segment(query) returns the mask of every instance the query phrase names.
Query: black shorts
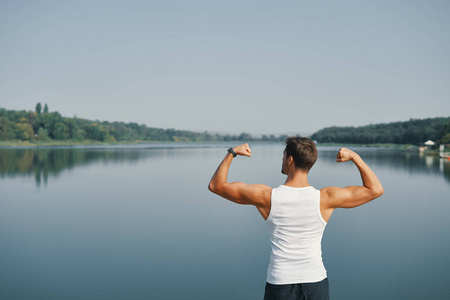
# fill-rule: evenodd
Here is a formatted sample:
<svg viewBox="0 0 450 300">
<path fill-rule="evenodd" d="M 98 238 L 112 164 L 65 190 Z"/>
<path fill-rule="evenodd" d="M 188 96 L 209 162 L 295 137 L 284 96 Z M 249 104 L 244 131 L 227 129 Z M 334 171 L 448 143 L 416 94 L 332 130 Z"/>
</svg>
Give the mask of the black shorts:
<svg viewBox="0 0 450 300">
<path fill-rule="evenodd" d="M 308 283 L 292 284 L 278 285 L 274 285 L 267 282 L 266 281 L 264 300 L 330 300 L 329 291 L 329 286 L 328 279 L 326 278 L 320 282 Z"/>
</svg>

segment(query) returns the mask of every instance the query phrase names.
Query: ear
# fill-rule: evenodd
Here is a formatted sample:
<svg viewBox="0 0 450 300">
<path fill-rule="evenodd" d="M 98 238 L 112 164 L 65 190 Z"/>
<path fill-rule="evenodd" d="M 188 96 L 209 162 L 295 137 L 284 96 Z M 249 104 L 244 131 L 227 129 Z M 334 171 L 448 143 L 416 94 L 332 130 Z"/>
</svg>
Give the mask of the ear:
<svg viewBox="0 0 450 300">
<path fill-rule="evenodd" d="M 289 156 L 288 159 L 287 163 L 288 161 L 288 165 L 292 165 L 294 162 L 293 157 L 291 156 Z"/>
</svg>

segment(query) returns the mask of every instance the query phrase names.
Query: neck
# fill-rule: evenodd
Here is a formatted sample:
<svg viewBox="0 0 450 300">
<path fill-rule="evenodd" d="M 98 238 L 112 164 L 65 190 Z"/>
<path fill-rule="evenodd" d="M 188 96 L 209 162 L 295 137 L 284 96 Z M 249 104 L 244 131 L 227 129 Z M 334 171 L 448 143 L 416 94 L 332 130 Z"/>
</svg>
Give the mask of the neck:
<svg viewBox="0 0 450 300">
<path fill-rule="evenodd" d="M 284 185 L 292 187 L 305 187 L 310 186 L 308 182 L 307 177 L 308 173 L 304 171 L 298 170 L 291 170 L 287 175 L 287 177 L 286 181 Z"/>
</svg>

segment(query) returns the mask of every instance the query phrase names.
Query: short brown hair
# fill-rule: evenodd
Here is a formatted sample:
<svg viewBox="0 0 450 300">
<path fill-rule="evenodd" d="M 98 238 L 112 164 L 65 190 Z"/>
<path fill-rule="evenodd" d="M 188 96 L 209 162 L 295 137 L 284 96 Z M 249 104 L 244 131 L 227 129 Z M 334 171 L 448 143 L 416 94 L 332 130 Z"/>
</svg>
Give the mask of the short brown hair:
<svg viewBox="0 0 450 300">
<path fill-rule="evenodd" d="M 305 171 L 309 171 L 317 160 L 317 149 L 314 141 L 308 138 L 304 137 L 288 137 L 286 140 L 286 147 L 285 149 L 287 157 L 292 156 L 295 164 L 296 169 L 297 168 Z"/>
</svg>

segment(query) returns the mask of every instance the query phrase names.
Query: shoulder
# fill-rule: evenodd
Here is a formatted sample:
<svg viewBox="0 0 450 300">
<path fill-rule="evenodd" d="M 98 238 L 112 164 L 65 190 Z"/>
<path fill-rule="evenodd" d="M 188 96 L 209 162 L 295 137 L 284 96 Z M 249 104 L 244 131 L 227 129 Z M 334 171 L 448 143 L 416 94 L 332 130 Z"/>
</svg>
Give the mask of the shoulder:
<svg viewBox="0 0 450 300">
<path fill-rule="evenodd" d="M 330 198 L 339 194 L 345 191 L 345 188 L 330 186 L 331 187 L 327 187 L 320 189 L 320 191 L 321 197 Z"/>
<path fill-rule="evenodd" d="M 265 205 L 267 205 L 270 201 L 271 196 L 272 188 L 266 185 L 262 184 L 248 184 L 240 182 L 236 182 L 225 185 L 227 186 L 225 196 L 228 199 L 240 204 Z"/>
<path fill-rule="evenodd" d="M 265 201 L 270 201 L 271 196 L 273 188 L 269 186 L 262 184 L 252 184 L 254 185 L 250 185 L 251 190 L 253 190 L 257 197 L 255 198 Z"/>
<path fill-rule="evenodd" d="M 259 207 L 269 208 L 271 204 L 272 190 L 274 190 L 270 187 L 266 185 L 262 184 L 254 184 L 249 186 L 251 191 L 250 191 L 247 199 L 249 203 Z"/>
<path fill-rule="evenodd" d="M 327 197 L 329 197 L 333 192 L 333 188 L 335 187 L 326 187 L 324 188 L 323 188 L 319 190 L 320 192 L 321 198 L 324 199 Z"/>
<path fill-rule="evenodd" d="M 327 187 L 320 189 L 320 194 L 321 204 L 326 206 L 331 205 L 332 205 L 332 203 L 339 195 L 341 193 L 345 190 L 344 189 L 339 187 L 335 187 L 331 186 L 332 187 Z"/>
</svg>

